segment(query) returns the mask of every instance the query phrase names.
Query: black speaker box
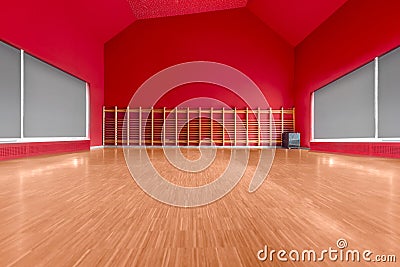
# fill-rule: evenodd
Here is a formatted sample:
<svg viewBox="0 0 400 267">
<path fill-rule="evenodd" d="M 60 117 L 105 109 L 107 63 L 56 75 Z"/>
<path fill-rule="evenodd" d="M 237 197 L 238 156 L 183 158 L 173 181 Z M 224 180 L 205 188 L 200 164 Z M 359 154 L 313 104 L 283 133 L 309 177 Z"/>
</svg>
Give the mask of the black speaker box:
<svg viewBox="0 0 400 267">
<path fill-rule="evenodd" d="M 300 133 L 287 132 L 282 134 L 282 147 L 287 148 L 300 148 Z"/>
</svg>

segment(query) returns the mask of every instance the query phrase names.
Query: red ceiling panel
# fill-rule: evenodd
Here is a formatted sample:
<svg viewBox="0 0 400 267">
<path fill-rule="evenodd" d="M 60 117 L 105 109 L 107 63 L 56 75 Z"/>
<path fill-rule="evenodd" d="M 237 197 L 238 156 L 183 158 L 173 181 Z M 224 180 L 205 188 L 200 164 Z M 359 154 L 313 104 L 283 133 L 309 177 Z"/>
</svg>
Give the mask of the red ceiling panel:
<svg viewBox="0 0 400 267">
<path fill-rule="evenodd" d="M 69 0 L 69 3 L 74 3 L 71 5 L 72 10 L 68 10 L 77 21 L 81 28 L 87 26 L 88 34 L 95 34 L 103 43 L 113 37 L 136 20 L 134 15 L 127 0 L 74 0 Z M 52 3 L 60 3 L 56 1 Z"/>
<path fill-rule="evenodd" d="M 0 15 L 10 19 L 8 23 L 13 24 L 15 19 L 28 19 L 22 23 L 34 24 L 36 28 L 45 27 L 50 24 L 62 31 L 72 32 L 91 38 L 98 43 L 104 43 L 137 19 L 144 19 L 189 14 L 236 8 L 247 7 L 267 25 L 280 35 L 287 41 L 294 46 L 300 42 L 340 7 L 344 4 L 347 0 L 253 0 L 95 0 L 63 0 L 59 1 L 45 0 L 31 1 L 24 0 L 20 1 L 6 1 L 0 10 Z"/>
<path fill-rule="evenodd" d="M 172 16 L 205 12 L 212 11 L 221 10 L 244 7 L 247 3 L 247 0 L 127 0 L 130 4 L 133 12 L 136 18 L 141 19 Z"/>
<path fill-rule="evenodd" d="M 132 23 L 135 19 L 131 9 L 127 0 L 97 0 L 99 1 L 89 0 L 84 1 L 78 0 L 63 0 L 59 1 L 47 0 L 29 1 L 24 0 L 20 1 L 4 1 L 0 8 L 0 16 L 3 22 L 11 28 L 17 25 L 28 27 L 32 27 L 39 32 L 49 28 L 59 29 L 60 32 L 72 33 L 76 35 L 81 35 L 94 41 L 102 44 L 106 41 L 114 36 L 120 31 Z M 2 33 L 0 28 L 0 39 Z"/>
<path fill-rule="evenodd" d="M 247 7 L 270 27 L 279 34 L 293 46 L 297 45 L 339 8 L 348 0 L 278 0 L 249 0 Z"/>
</svg>

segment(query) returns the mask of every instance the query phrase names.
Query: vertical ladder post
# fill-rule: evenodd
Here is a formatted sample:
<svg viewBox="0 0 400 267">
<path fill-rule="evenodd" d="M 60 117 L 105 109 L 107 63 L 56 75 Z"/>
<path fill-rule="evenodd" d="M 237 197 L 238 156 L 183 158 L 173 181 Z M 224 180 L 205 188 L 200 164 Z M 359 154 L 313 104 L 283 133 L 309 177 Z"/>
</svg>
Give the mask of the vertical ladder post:
<svg viewBox="0 0 400 267">
<path fill-rule="evenodd" d="M 175 145 L 178 146 L 179 137 L 178 134 L 178 110 L 176 106 L 175 109 Z"/>
<path fill-rule="evenodd" d="M 103 106 L 103 116 L 102 114 L 103 118 L 102 116 L 103 123 L 102 136 L 102 141 L 104 147 L 105 143 L 105 136 L 106 124 L 105 115 L 106 117 L 105 113 L 106 115 L 105 111 L 106 113 L 105 109 L 105 106 Z"/>
<path fill-rule="evenodd" d="M 213 107 L 211 107 L 210 112 L 210 132 L 211 146 L 213 142 Z"/>
<path fill-rule="evenodd" d="M 115 133 L 114 131 L 114 145 L 117 146 L 118 144 L 118 108 L 119 107 L 115 106 L 114 111 L 114 118 L 115 122 L 114 129 Z"/>
<path fill-rule="evenodd" d="M 269 111 L 269 137 L 270 141 L 269 139 L 270 146 L 272 146 L 272 124 L 273 118 L 272 109 L 270 106 Z"/>
<path fill-rule="evenodd" d="M 222 111 L 222 146 L 225 146 L 225 109 L 223 106 Z"/>
<path fill-rule="evenodd" d="M 260 109 L 258 106 L 257 113 L 257 118 L 258 134 L 258 146 L 261 146 L 261 114 Z"/>
<path fill-rule="evenodd" d="M 143 108 L 139 107 L 139 146 L 143 145 L 142 144 L 142 109 Z"/>
<path fill-rule="evenodd" d="M 165 137 L 166 133 L 166 120 L 165 122 L 166 118 L 166 109 L 164 106 L 163 111 L 163 125 L 162 123 L 163 131 L 163 141 L 162 146 L 165 146 L 166 136 Z"/>
<path fill-rule="evenodd" d="M 295 107 L 293 107 L 292 115 L 293 121 L 293 130 L 295 133 L 296 129 L 296 125 L 295 121 L 296 123 L 295 118 Z"/>
<path fill-rule="evenodd" d="M 246 146 L 249 146 L 249 120 L 248 111 L 248 107 L 246 107 Z"/>
<path fill-rule="evenodd" d="M 127 142 L 127 146 L 131 145 L 130 144 L 130 109 L 128 105 L 126 112 L 128 113 L 126 113 L 127 121 L 127 136 L 126 134 Z"/>
<path fill-rule="evenodd" d="M 189 127 L 190 121 L 190 111 L 188 106 L 187 108 L 187 146 L 190 146 L 190 125 Z"/>
<path fill-rule="evenodd" d="M 199 107 L 199 147 L 201 144 L 201 107 Z"/>
<path fill-rule="evenodd" d="M 151 107 L 151 146 L 155 145 L 154 144 L 154 109 L 155 108 Z"/>
<path fill-rule="evenodd" d="M 284 109 L 285 108 L 281 107 L 281 145 L 283 144 L 283 140 L 282 138 L 284 131 Z"/>
<path fill-rule="evenodd" d="M 237 122 L 237 117 L 236 119 L 237 111 L 235 106 L 234 111 L 234 146 L 238 145 L 237 144 L 237 124 L 236 126 Z"/>
</svg>

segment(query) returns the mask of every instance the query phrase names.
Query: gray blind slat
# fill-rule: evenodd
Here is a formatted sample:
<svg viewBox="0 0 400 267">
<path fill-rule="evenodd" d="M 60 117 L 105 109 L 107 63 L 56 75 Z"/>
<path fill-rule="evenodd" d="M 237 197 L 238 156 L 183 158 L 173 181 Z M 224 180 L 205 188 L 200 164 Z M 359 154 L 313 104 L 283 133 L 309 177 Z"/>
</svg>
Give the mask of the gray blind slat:
<svg viewBox="0 0 400 267">
<path fill-rule="evenodd" d="M 379 92 L 378 96 L 379 110 L 379 137 L 386 138 L 400 137 L 400 48 L 399 48 L 379 58 Z"/>
<path fill-rule="evenodd" d="M 353 138 L 373 138 L 375 134 L 374 109 L 374 62 L 371 62 L 366 65 L 326 86 L 315 92 L 314 97 L 314 139 L 320 139 Z"/>
<path fill-rule="evenodd" d="M 25 61 L 25 85 L 24 108 L 24 133 L 25 137 L 86 137 L 86 83 L 25 53 L 24 63 Z"/>
<path fill-rule="evenodd" d="M 20 54 L 20 50 L 14 48 L 4 43 L 0 42 L 0 123 L 1 121 L 0 130 L 0 138 L 21 138 L 21 122 L 20 120 L 21 116 L 21 86 L 20 82 L 21 80 L 20 71 L 21 65 Z"/>
</svg>

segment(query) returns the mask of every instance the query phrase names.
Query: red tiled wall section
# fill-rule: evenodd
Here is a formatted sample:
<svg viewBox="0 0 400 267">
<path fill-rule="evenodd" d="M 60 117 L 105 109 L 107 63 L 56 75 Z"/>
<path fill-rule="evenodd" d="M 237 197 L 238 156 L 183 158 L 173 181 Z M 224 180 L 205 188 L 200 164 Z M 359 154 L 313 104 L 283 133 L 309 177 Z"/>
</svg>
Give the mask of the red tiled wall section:
<svg viewBox="0 0 400 267">
<path fill-rule="evenodd" d="M 370 156 L 383 157 L 396 158 L 400 158 L 400 143 L 379 143 L 381 142 L 373 143 L 362 143 L 354 142 L 350 143 L 344 142 L 311 142 L 310 146 L 312 151 L 329 152 L 348 154 L 353 154 Z"/>
<path fill-rule="evenodd" d="M 46 142 L 24 143 L 20 143 L 4 144 L 0 144 L 0 160 L 12 159 L 25 157 L 42 155 L 47 154 L 54 154 L 61 153 L 74 152 L 86 150 L 90 150 L 90 140 L 83 140 L 81 141 L 75 141 L 53 142 Z"/>
</svg>

